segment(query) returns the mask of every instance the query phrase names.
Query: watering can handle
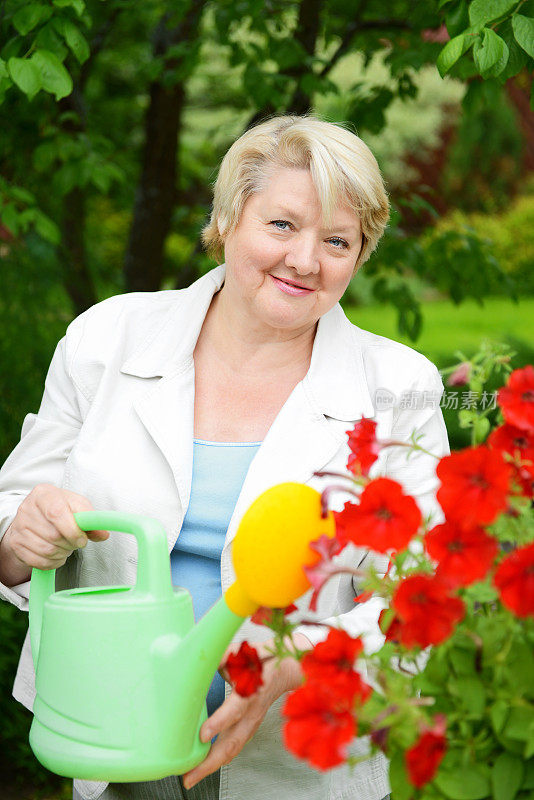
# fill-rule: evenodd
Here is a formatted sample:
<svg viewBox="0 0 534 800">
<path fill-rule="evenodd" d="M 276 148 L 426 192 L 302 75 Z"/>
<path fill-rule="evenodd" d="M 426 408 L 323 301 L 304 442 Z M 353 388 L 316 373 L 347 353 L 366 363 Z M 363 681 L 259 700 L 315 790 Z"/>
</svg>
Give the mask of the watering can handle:
<svg viewBox="0 0 534 800">
<path fill-rule="evenodd" d="M 134 514 L 112 511 L 88 511 L 74 513 L 74 518 L 82 531 L 105 530 L 130 533 L 136 537 L 138 546 L 138 565 L 136 586 L 132 593 L 150 596 L 154 600 L 167 600 L 173 595 L 167 539 L 163 526 L 154 518 Z M 31 576 L 30 593 L 29 626 L 33 657 L 36 665 L 39 647 L 43 610 L 45 601 L 55 590 L 55 569 L 45 571 L 33 567 Z"/>
<path fill-rule="evenodd" d="M 136 537 L 138 548 L 138 565 L 135 592 L 152 595 L 154 599 L 167 600 L 172 591 L 169 556 L 166 533 L 161 523 L 153 518 L 136 514 L 113 511 L 88 511 L 74 513 L 74 518 L 82 531 L 101 530 L 107 530 L 132 534 Z"/>
</svg>

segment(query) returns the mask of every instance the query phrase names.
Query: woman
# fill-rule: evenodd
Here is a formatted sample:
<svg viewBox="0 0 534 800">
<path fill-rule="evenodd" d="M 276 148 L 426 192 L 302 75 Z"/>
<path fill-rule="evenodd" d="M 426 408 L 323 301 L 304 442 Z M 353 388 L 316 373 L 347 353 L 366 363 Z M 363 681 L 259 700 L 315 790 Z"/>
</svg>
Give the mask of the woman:
<svg viewBox="0 0 534 800">
<path fill-rule="evenodd" d="M 81 537 L 72 513 L 90 508 L 123 510 L 157 517 L 167 530 L 173 582 L 191 589 L 197 618 L 232 583 L 231 544 L 242 515 L 254 499 L 269 486 L 290 479 L 323 488 L 314 470 L 344 470 L 348 454 L 346 431 L 362 416 L 375 417 L 380 438 L 408 439 L 414 430 L 425 437 L 425 446 L 439 456 L 449 451 L 439 403 L 442 386 L 437 369 L 415 350 L 353 327 L 338 304 L 350 281 L 375 248 L 388 220 L 388 202 L 376 160 L 362 141 L 343 127 L 308 117 L 274 117 L 248 131 L 233 144 L 223 160 L 215 186 L 213 212 L 202 239 L 210 252 L 226 261 L 184 290 L 118 295 L 95 305 L 71 323 L 52 360 L 39 413 L 26 416 L 20 441 L 0 472 L 0 588 L 4 597 L 25 611 L 30 567 L 57 568 L 56 587 L 134 583 L 137 553 L 132 536 L 95 532 Z M 216 676 L 208 700 L 210 715 L 200 733 L 205 742 L 217 736 L 205 761 L 186 775 L 140 785 L 75 781 L 75 795 L 90 799 L 187 797 L 241 800 L 353 798 L 379 800 L 388 792 L 385 762 L 380 755 L 354 768 L 320 773 L 295 760 L 282 747 L 280 709 L 286 692 L 302 680 L 297 662 L 287 658 L 278 669 L 268 665 L 264 688 L 249 699 L 237 697 Z M 351 634 L 363 634 L 369 651 L 381 645 L 377 598 L 354 606 L 356 587 L 345 574 L 329 582 L 322 595 L 316 619 L 337 618 Z M 407 460 L 401 448 L 383 452 L 374 469 L 399 480 L 427 514 L 435 511 L 435 460 L 422 452 Z M 35 693 L 33 668 L 27 636 L 12 693 L 31 710 Z M 248 621 L 234 639 L 234 648 L 245 638 L 264 652 L 270 631 Z M 304 626 L 296 634 L 302 650 L 324 637 L 324 628 Z M 358 566 L 373 556 L 355 548 L 345 548 L 339 559 Z M 423 402 L 406 403 L 408 395 Z"/>
</svg>

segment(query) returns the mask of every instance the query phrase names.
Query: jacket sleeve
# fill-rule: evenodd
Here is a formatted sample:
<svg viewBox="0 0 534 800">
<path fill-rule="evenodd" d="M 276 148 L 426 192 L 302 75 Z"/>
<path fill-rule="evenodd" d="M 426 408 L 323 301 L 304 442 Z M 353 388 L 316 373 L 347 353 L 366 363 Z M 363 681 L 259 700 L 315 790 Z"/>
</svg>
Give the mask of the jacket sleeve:
<svg viewBox="0 0 534 800">
<path fill-rule="evenodd" d="M 419 374 L 409 391 L 397 400 L 393 413 L 391 440 L 408 442 L 413 432 L 419 438 L 419 444 L 431 453 L 440 458 L 450 452 L 447 433 L 440 405 L 443 386 L 439 373 L 435 366 L 429 363 Z M 408 449 L 403 447 L 390 447 L 383 451 L 383 459 L 371 473 L 371 477 L 385 475 L 401 484 L 405 492 L 415 498 L 424 517 L 429 517 L 434 525 L 444 520 L 435 496 L 440 481 L 434 473 L 439 459 L 422 452 L 413 452 L 407 457 Z M 385 640 L 377 623 L 380 612 L 387 604 L 383 598 L 375 596 L 364 602 L 354 604 L 354 598 L 362 593 L 361 579 L 353 578 L 346 586 L 341 602 L 348 610 L 323 621 L 341 626 L 352 636 L 362 635 L 366 652 L 371 653 L 379 650 Z M 385 574 L 389 561 L 387 556 L 368 551 L 353 565 L 364 571 L 371 563 L 380 577 Z M 326 637 L 328 629 L 321 626 L 314 627 L 307 625 L 297 628 L 315 645 Z"/>
<path fill-rule="evenodd" d="M 87 402 L 72 378 L 72 363 L 82 336 L 86 317 L 82 314 L 70 324 L 65 335 L 58 343 L 48 370 L 41 403 L 37 414 L 30 413 L 25 416 L 22 427 L 20 441 L 8 457 L 0 471 L 0 541 L 13 520 L 21 503 L 38 483 L 50 483 L 61 488 L 66 460 L 74 444 L 82 424 L 82 404 Z M 0 596 L 24 611 L 28 610 L 29 581 L 10 588 L 0 582 Z"/>
</svg>

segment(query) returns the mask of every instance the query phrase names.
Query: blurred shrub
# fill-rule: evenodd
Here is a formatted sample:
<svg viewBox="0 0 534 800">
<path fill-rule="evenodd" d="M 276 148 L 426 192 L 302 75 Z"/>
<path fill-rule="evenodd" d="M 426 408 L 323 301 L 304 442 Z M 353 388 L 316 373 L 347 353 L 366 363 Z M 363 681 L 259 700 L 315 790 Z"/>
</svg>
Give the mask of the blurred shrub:
<svg viewBox="0 0 534 800">
<path fill-rule="evenodd" d="M 466 213 L 459 211 L 454 211 L 445 218 L 438 222 L 435 228 L 435 232 L 456 231 L 471 232 L 487 242 L 495 258 L 504 272 L 515 280 L 517 294 L 534 294 L 534 179 L 526 185 L 527 194 L 515 199 L 506 210 L 498 214 Z M 492 287 L 492 293 L 508 294 L 504 285 L 500 293 L 498 287 Z"/>
<path fill-rule="evenodd" d="M 463 112 L 460 116 L 454 139 L 449 151 L 447 163 L 440 186 L 436 188 L 444 194 L 450 206 L 460 208 L 466 211 L 480 211 L 490 213 L 507 207 L 510 195 L 515 194 L 521 181 L 523 138 L 518 122 L 517 114 L 510 101 L 497 82 L 473 80 L 470 84 L 463 101 Z"/>
</svg>

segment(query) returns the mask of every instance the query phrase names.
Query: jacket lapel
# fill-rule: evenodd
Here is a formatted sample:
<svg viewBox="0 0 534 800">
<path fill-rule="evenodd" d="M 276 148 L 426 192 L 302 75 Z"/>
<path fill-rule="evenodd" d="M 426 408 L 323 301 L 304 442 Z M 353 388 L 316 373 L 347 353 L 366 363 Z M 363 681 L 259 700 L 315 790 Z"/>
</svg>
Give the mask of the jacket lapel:
<svg viewBox="0 0 534 800">
<path fill-rule="evenodd" d="M 132 404 L 141 422 L 166 459 L 172 471 L 178 492 L 184 517 L 188 506 L 192 477 L 194 418 L 194 370 L 193 351 L 214 293 L 223 285 L 225 270 L 223 265 L 211 271 L 178 295 L 162 324 L 143 346 L 127 359 L 121 368 L 122 373 L 144 378 L 152 378 L 160 376 L 161 380 Z"/>
</svg>

